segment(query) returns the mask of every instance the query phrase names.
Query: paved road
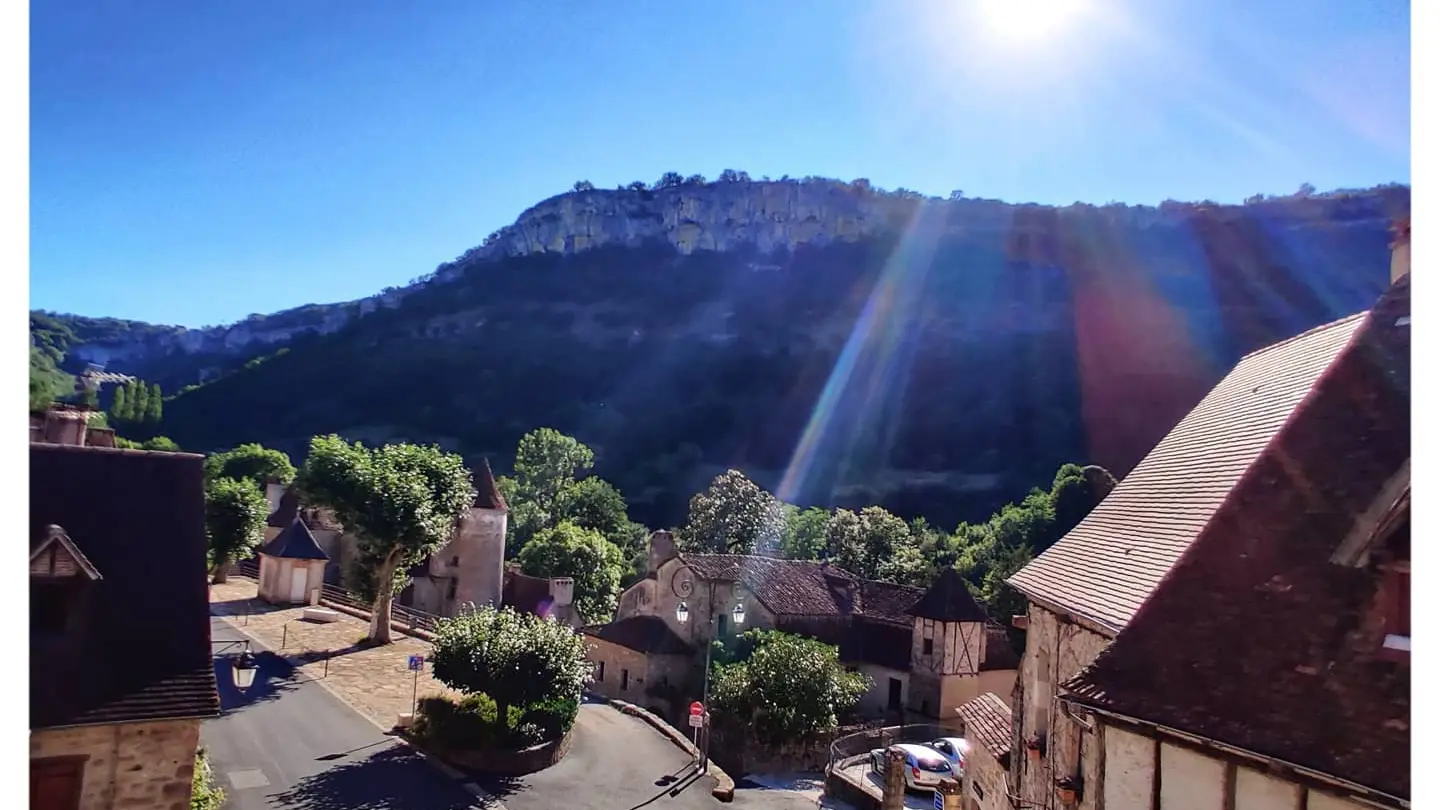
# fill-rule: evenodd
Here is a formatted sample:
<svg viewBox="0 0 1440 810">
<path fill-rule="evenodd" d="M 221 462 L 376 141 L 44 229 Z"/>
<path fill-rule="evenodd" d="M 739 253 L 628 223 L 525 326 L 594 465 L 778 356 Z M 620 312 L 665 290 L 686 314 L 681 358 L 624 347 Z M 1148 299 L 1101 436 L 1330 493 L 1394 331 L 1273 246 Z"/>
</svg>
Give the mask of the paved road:
<svg viewBox="0 0 1440 810">
<path fill-rule="evenodd" d="M 408 749 L 395 742 L 316 683 L 299 678 L 284 660 L 264 652 L 254 685 L 242 695 L 234 686 L 227 650 L 217 660 L 217 678 L 224 715 L 204 724 L 201 736 L 220 784 L 228 795 L 227 810 L 275 810 L 286 808 L 313 810 L 389 810 L 401 808 L 425 808 L 429 810 L 465 810 L 482 806 L 474 796 Z M 245 637 L 219 619 L 212 618 L 212 638 L 217 641 L 241 640 Z"/>
</svg>

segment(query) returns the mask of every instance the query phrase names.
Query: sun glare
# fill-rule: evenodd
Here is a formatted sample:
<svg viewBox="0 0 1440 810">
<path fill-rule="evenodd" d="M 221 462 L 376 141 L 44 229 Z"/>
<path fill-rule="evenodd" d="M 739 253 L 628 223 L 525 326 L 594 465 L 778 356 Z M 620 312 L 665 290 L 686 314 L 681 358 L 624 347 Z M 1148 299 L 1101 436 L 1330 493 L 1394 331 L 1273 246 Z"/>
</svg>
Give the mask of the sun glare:
<svg viewBox="0 0 1440 810">
<path fill-rule="evenodd" d="M 981 36 L 998 40 L 998 44 L 1013 46 L 1048 44 L 1059 38 L 1072 34 L 1088 10 L 1087 0 L 971 0 Z"/>
</svg>

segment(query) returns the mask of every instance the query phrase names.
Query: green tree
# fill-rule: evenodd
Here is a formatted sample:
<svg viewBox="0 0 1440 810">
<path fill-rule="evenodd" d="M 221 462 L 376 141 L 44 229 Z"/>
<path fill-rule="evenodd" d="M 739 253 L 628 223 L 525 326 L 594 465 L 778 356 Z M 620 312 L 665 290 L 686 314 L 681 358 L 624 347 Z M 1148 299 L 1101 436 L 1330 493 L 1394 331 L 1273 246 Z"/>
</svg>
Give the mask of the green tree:
<svg viewBox="0 0 1440 810">
<path fill-rule="evenodd" d="M 227 567 L 233 562 L 245 556 L 261 542 L 268 514 L 268 502 L 258 488 L 250 480 L 223 478 L 208 483 L 205 495 L 205 523 L 213 577 L 212 582 L 217 584 L 226 582 Z"/>
<path fill-rule="evenodd" d="M 356 579 L 364 595 L 372 600 L 371 642 L 389 643 L 392 600 L 407 567 L 422 561 L 449 541 L 461 517 L 467 514 L 475 496 L 470 473 L 459 456 L 441 451 L 438 447 L 394 443 L 373 449 L 332 435 L 312 439 L 309 456 L 295 480 L 308 502 L 329 507 L 357 542 Z"/>
<path fill-rule="evenodd" d="M 530 614 L 520 614 L 507 607 L 499 610 L 487 607 L 457 617 L 439 620 L 431 656 L 435 678 L 455 690 L 469 694 L 483 693 L 495 701 L 497 722 L 507 726 L 511 706 L 526 707 L 557 700 L 578 700 L 591 675 L 583 637 L 564 625 Z"/>
<path fill-rule="evenodd" d="M 687 521 L 679 535 L 680 544 L 688 550 L 715 553 L 764 553 L 778 551 L 784 518 L 779 502 L 740 472 L 732 469 L 716 477 L 706 490 L 692 496 Z"/>
<path fill-rule="evenodd" d="M 595 187 L 590 181 L 586 180 L 576 181 L 572 189 L 577 192 L 582 192 L 593 191 Z"/>
<path fill-rule="evenodd" d="M 177 443 L 165 436 L 158 436 L 141 442 L 141 449 L 153 451 L 179 452 L 180 448 Z"/>
<path fill-rule="evenodd" d="M 614 542 L 618 541 L 630 524 L 625 500 L 619 490 L 606 481 L 595 476 L 588 476 L 561 491 L 557 499 L 556 510 L 556 520 L 568 521 L 586 529 L 593 529 Z"/>
<path fill-rule="evenodd" d="M 746 660 L 717 667 L 711 692 L 711 701 L 716 710 L 753 729 L 761 740 L 772 743 L 792 741 L 812 734 L 835 729 L 841 717 L 852 710 L 872 682 L 864 674 L 847 672 L 839 660 L 837 648 L 809 638 L 780 632 L 771 632 L 751 637 L 758 641 Z"/>
<path fill-rule="evenodd" d="M 552 511 L 560 494 L 575 483 L 577 476 L 589 471 L 595 462 L 593 452 L 579 441 L 552 428 L 540 428 L 524 435 L 519 444 L 514 465 L 515 494 L 518 500 L 531 500 L 547 511 Z"/>
<path fill-rule="evenodd" d="M 670 171 L 663 174 L 661 178 L 657 181 L 654 187 L 658 189 L 670 188 L 682 185 L 685 182 L 683 176 L 676 172 Z"/>
<path fill-rule="evenodd" d="M 122 385 L 115 389 L 111 407 L 109 413 L 111 418 L 117 422 L 125 420 L 128 412 L 127 387 Z"/>
<path fill-rule="evenodd" d="M 207 457 L 204 464 L 206 479 L 211 480 L 223 478 L 246 479 L 252 481 L 263 493 L 270 480 L 287 485 L 296 478 L 296 470 L 288 456 L 282 451 L 266 448 L 257 443 L 247 443 L 223 452 L 213 454 Z"/>
<path fill-rule="evenodd" d="M 542 530 L 521 549 L 517 559 L 524 574 L 539 577 L 571 577 L 574 581 L 574 606 L 587 623 L 604 622 L 613 615 L 618 602 L 621 578 L 626 561 L 620 549 L 596 531 L 563 520 L 556 526 Z"/>
<path fill-rule="evenodd" d="M 157 382 L 149 387 L 148 395 L 146 401 L 146 408 L 144 416 L 144 421 L 153 424 L 159 424 L 162 418 L 163 410 L 163 397 L 161 389 Z"/>
<path fill-rule="evenodd" d="M 127 410 L 124 416 L 125 420 L 131 422 L 139 422 L 144 419 L 149 407 L 149 389 L 143 382 L 136 380 L 125 384 L 129 390 L 127 396 Z"/>
<path fill-rule="evenodd" d="M 829 510 L 819 507 L 812 507 L 802 510 L 792 505 L 785 504 L 785 520 L 780 541 L 780 555 L 788 559 L 807 560 L 818 559 L 826 548 L 827 530 L 830 519 Z"/>
<path fill-rule="evenodd" d="M 912 584 L 926 583 L 930 567 L 921 555 L 906 523 L 880 506 L 869 506 L 857 513 L 849 510 L 837 509 L 827 526 L 827 551 L 836 564 L 865 578 Z"/>
</svg>

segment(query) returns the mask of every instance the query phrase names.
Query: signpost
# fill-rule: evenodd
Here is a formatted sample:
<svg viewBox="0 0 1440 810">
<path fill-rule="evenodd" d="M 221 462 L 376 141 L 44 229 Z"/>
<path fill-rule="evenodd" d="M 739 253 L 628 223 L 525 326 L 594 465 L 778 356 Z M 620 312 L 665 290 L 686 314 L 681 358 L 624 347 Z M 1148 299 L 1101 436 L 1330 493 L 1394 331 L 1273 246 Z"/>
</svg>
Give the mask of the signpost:
<svg viewBox="0 0 1440 810">
<path fill-rule="evenodd" d="M 408 669 L 413 672 L 412 695 L 412 718 L 418 706 L 418 677 L 424 666 L 424 655 L 410 655 L 408 658 Z"/>
<path fill-rule="evenodd" d="M 704 704 L 698 701 L 695 701 L 690 704 L 689 709 L 688 725 L 692 730 L 692 740 L 698 749 L 700 745 L 699 736 L 702 728 L 705 724 L 706 716 Z"/>
</svg>

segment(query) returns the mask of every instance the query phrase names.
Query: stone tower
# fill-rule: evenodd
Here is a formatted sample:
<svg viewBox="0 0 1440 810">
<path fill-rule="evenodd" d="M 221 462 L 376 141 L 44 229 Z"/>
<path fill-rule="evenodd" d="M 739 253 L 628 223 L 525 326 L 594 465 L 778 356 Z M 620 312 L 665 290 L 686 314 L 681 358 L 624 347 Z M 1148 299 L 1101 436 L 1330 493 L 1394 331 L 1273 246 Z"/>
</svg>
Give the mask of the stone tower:
<svg viewBox="0 0 1440 810">
<path fill-rule="evenodd" d="M 446 599 L 452 615 L 468 602 L 478 606 L 500 606 L 502 596 L 508 507 L 498 489 L 487 458 L 473 480 L 477 495 L 468 515 L 461 520 L 455 539 L 437 554 L 435 561 L 446 567 L 454 582 L 454 593 Z"/>
<path fill-rule="evenodd" d="M 908 709 L 928 717 L 948 719 L 955 717 L 955 708 L 986 690 L 1008 695 L 1013 684 L 1017 659 L 1006 638 L 1003 628 L 993 623 L 971 594 L 959 572 L 947 567 L 909 612 L 913 619 L 911 669 Z"/>
</svg>

